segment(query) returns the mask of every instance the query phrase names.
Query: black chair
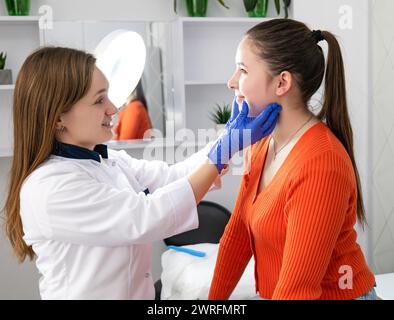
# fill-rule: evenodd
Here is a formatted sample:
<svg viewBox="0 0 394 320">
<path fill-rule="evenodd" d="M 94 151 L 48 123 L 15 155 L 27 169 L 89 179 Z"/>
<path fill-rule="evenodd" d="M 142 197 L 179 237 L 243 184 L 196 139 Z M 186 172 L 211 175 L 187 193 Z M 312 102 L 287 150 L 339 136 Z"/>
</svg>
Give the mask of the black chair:
<svg viewBox="0 0 394 320">
<path fill-rule="evenodd" d="M 199 225 L 198 229 L 188 231 L 163 240 L 166 245 L 182 246 L 203 243 L 219 243 L 220 239 L 229 220 L 231 213 L 224 207 L 216 203 L 208 201 L 201 201 L 197 207 L 199 221 Z M 160 300 L 162 286 L 161 279 L 155 282 L 155 300 Z"/>
</svg>

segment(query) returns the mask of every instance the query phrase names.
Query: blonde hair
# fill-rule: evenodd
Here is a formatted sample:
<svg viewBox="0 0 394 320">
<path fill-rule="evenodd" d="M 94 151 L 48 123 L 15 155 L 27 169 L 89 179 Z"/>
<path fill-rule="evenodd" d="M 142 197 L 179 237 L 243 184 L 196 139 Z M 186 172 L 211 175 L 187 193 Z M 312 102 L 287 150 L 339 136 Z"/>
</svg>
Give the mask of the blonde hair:
<svg viewBox="0 0 394 320">
<path fill-rule="evenodd" d="M 31 260 L 35 257 L 32 248 L 23 241 L 23 228 L 20 213 L 20 192 L 24 180 L 48 158 L 53 148 L 56 134 L 56 124 L 61 114 L 70 110 L 72 106 L 86 94 L 91 84 L 96 60 L 92 55 L 75 49 L 56 47 L 43 47 L 30 55 L 23 64 L 17 78 L 13 100 L 14 150 L 7 197 L 4 209 L 6 234 L 13 248 L 14 253 L 20 262 L 24 261 L 27 255 Z"/>
</svg>

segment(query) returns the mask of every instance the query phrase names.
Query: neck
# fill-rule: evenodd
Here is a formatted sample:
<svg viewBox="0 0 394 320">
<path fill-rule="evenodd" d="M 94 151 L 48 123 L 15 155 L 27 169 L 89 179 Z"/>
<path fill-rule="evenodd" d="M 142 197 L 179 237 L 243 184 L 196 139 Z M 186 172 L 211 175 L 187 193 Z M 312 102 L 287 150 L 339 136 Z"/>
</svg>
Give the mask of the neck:
<svg viewBox="0 0 394 320">
<path fill-rule="evenodd" d="M 73 145 L 85 148 L 90 150 L 93 151 L 95 147 L 95 145 L 79 143 L 71 139 L 67 139 L 69 138 L 64 136 L 62 137 L 61 138 L 58 134 L 56 138 L 58 142 L 67 144 L 72 145 Z"/>
<path fill-rule="evenodd" d="M 287 143 L 290 137 L 295 134 L 296 131 L 300 129 L 301 126 L 305 124 L 312 115 L 305 105 L 300 103 L 301 104 L 282 104 L 282 110 L 278 121 L 274 131 L 273 130 L 272 136 L 274 140 L 276 145 L 279 147 Z"/>
</svg>

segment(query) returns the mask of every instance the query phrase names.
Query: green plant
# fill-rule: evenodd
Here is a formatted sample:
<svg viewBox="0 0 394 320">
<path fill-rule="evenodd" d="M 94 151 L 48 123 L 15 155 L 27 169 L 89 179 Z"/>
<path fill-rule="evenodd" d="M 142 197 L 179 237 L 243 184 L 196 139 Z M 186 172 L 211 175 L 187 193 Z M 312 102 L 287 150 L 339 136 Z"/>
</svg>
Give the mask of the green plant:
<svg viewBox="0 0 394 320">
<path fill-rule="evenodd" d="M 225 4 L 224 0 L 217 0 L 222 6 L 228 9 L 230 8 Z M 174 3 L 174 12 L 177 13 L 177 0 L 174 0 L 173 5 Z"/>
<path fill-rule="evenodd" d="M 6 52 L 5 55 L 2 51 L 0 54 L 0 70 L 3 70 L 5 66 L 7 56 Z"/>
<path fill-rule="evenodd" d="M 274 0 L 275 4 L 275 7 L 278 15 L 280 15 L 281 9 L 281 2 L 283 2 L 283 6 L 285 11 L 285 18 L 288 18 L 288 9 L 291 3 L 291 0 Z M 256 6 L 257 6 L 258 0 L 243 0 L 245 9 L 247 12 L 251 12 L 255 10 Z"/>
<path fill-rule="evenodd" d="M 5 0 L 6 7 L 8 12 L 8 15 L 13 16 L 24 16 L 29 15 L 30 10 L 31 2 L 30 0 Z"/>
<path fill-rule="evenodd" d="M 257 4 L 257 0 L 243 0 L 245 9 L 248 12 L 253 11 L 255 8 Z"/>
<path fill-rule="evenodd" d="M 244 0 L 244 5 L 249 17 L 266 17 L 267 15 L 268 6 L 269 0 Z"/>
<path fill-rule="evenodd" d="M 283 4 L 283 7 L 285 11 L 285 18 L 288 18 L 288 9 L 291 3 L 291 0 L 282 0 Z M 281 0 L 275 0 L 275 4 L 276 10 L 278 14 L 279 15 L 281 11 L 281 4 L 280 6 Z"/>
<path fill-rule="evenodd" d="M 210 118 L 214 123 L 219 124 L 226 124 L 230 118 L 231 116 L 231 111 L 230 104 L 223 104 L 223 106 L 219 105 L 221 104 L 216 103 L 216 107 L 214 111 L 210 113 Z"/>
</svg>

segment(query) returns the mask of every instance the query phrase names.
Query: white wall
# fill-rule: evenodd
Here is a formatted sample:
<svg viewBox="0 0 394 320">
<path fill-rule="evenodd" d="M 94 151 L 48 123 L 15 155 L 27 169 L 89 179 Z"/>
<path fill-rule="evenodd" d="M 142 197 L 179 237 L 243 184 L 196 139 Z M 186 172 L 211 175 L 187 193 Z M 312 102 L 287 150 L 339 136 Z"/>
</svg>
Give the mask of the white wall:
<svg viewBox="0 0 394 320">
<path fill-rule="evenodd" d="M 368 224 L 367 232 L 361 235 L 360 240 L 372 269 L 376 274 L 394 272 L 394 198 L 392 192 L 394 180 L 394 113 L 393 103 L 394 99 L 393 81 L 394 71 L 394 21 L 391 14 L 394 9 L 394 2 L 390 0 L 349 0 L 345 3 L 340 0 L 319 0 L 315 1 L 303 0 L 295 0 L 294 14 L 297 18 L 307 22 L 315 28 L 323 28 L 331 30 L 338 35 L 343 48 L 346 71 L 350 112 L 355 136 L 355 150 L 361 176 L 366 205 Z M 353 30 L 344 30 L 339 27 L 339 8 L 345 4 L 351 7 L 353 11 Z M 366 17 L 370 22 L 365 23 Z"/>
<path fill-rule="evenodd" d="M 15 257 L 13 255 L 9 243 L 5 238 L 4 234 L 1 229 L 0 236 L 0 299 L 34 299 L 39 298 L 38 285 L 38 275 L 32 262 L 28 262 L 23 264 L 18 264 Z M 5 182 L 8 177 L 8 173 L 11 163 L 11 159 L 0 159 L 0 208 L 3 208 L 4 204 L 4 197 L 6 186 Z"/>
<path fill-rule="evenodd" d="M 308 0 L 296 0 L 294 3 L 294 15 L 299 20 L 303 21 L 312 29 L 328 30 L 335 34 L 340 43 L 342 51 L 345 66 L 348 106 L 354 134 L 354 143 L 355 155 L 361 180 L 364 195 L 368 221 L 372 223 L 374 217 L 371 210 L 370 187 L 370 155 L 372 151 L 368 142 L 371 136 L 370 125 L 369 121 L 370 117 L 369 63 L 370 59 L 369 50 L 369 34 L 368 30 L 369 24 L 369 0 L 349 0 L 345 3 L 341 0 L 316 0 L 312 1 Z M 372 266 L 372 260 L 371 239 L 372 231 L 370 227 L 367 227 L 364 233 L 358 225 L 358 241 L 362 248 L 370 265 Z M 352 11 L 352 25 L 351 29 L 343 28 L 340 22 L 343 15 L 340 10 L 346 5 Z M 326 42 L 320 44 L 327 52 Z"/>
<path fill-rule="evenodd" d="M 391 14 L 394 9 L 394 2 L 390 0 L 374 0 L 372 4 L 372 17 L 371 26 L 373 42 L 373 68 L 372 87 L 373 93 L 372 116 L 373 136 L 372 143 L 372 166 L 371 170 L 373 178 L 372 185 L 372 192 L 373 202 L 372 209 L 374 213 L 372 246 L 375 269 L 378 273 L 385 273 L 394 272 L 394 199 L 393 195 L 394 171 L 394 109 L 393 105 L 394 97 L 393 83 L 394 69 L 394 21 Z"/>
</svg>

